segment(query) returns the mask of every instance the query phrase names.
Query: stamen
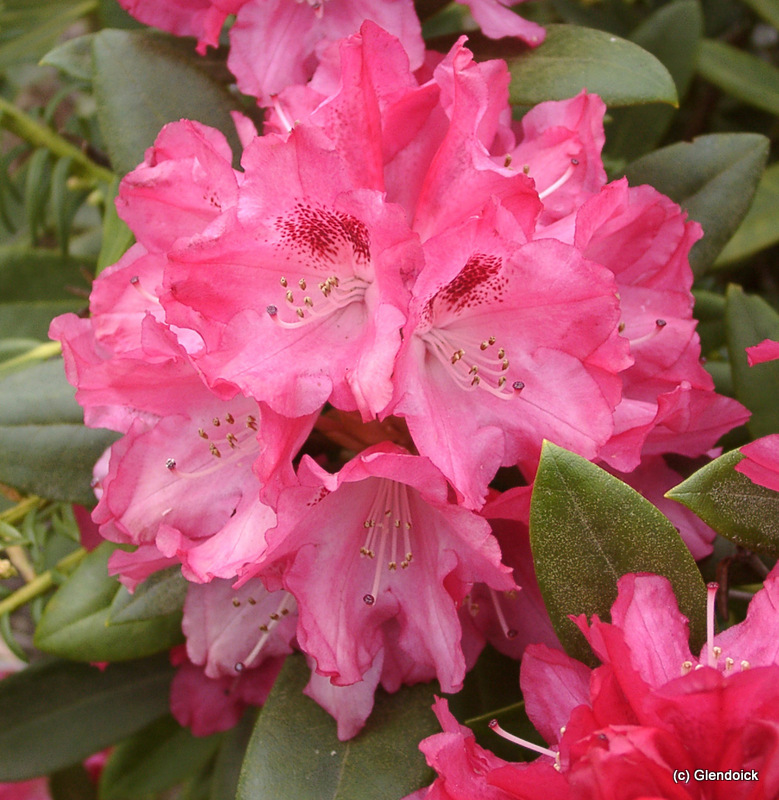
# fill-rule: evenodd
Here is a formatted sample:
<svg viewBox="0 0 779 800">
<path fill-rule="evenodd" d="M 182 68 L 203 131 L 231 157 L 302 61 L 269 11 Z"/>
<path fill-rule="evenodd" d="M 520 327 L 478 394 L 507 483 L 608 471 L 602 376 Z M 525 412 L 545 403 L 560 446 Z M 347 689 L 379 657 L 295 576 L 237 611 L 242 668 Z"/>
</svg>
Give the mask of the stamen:
<svg viewBox="0 0 779 800">
<path fill-rule="evenodd" d="M 235 666 L 236 673 L 246 668 L 250 667 L 260 653 L 266 643 L 271 635 L 279 620 L 288 614 L 295 605 L 295 599 L 290 593 L 285 591 L 275 611 L 269 615 L 270 621 L 266 624 L 259 626 L 262 634 L 256 644 L 248 655 L 242 662 L 238 662 Z"/>
<path fill-rule="evenodd" d="M 288 133 L 291 132 L 294 126 L 284 111 L 278 99 L 277 93 L 270 96 L 273 107 L 277 114 L 282 125 Z"/>
<path fill-rule="evenodd" d="M 495 718 L 488 723 L 488 727 L 502 737 L 514 743 L 531 750 L 537 753 L 551 757 L 557 762 L 559 759 L 559 753 L 523 739 L 507 732 L 501 727 Z"/>
<path fill-rule="evenodd" d="M 707 584 L 707 662 L 709 667 L 716 667 L 717 659 L 714 650 L 714 617 L 716 596 L 719 585 L 715 582 Z"/>
<path fill-rule="evenodd" d="M 518 631 L 509 627 L 502 610 L 499 600 L 499 598 L 495 590 L 489 587 L 489 590 L 494 608 L 501 628 L 505 637 L 510 640 L 516 638 Z"/>
<path fill-rule="evenodd" d="M 296 328 L 314 321 L 321 320 L 355 302 L 362 302 L 369 284 L 366 280 L 353 276 L 343 278 L 333 275 L 317 285 L 322 297 L 304 296 L 301 304 L 296 305 L 296 299 L 291 289 L 286 288 L 284 294 L 285 302 L 294 307 L 295 317 L 291 320 L 282 319 L 281 308 L 276 304 L 269 304 L 265 309 L 275 323 L 284 328 Z M 308 286 L 306 278 L 300 278 L 297 283 L 301 290 L 305 291 Z M 282 287 L 286 287 L 288 283 L 287 278 L 282 278 Z"/>
<path fill-rule="evenodd" d="M 579 163 L 578 159 L 572 159 L 565 173 L 556 181 L 544 191 L 540 192 L 538 196 L 540 200 L 543 200 L 565 184 L 570 179 Z"/>
<path fill-rule="evenodd" d="M 167 458 L 166 461 L 165 465 L 167 469 L 173 471 L 176 467 L 176 460 L 172 458 Z"/>
<path fill-rule="evenodd" d="M 138 291 L 141 296 L 151 303 L 156 305 L 160 304 L 159 298 L 150 293 L 141 286 L 139 276 L 133 276 L 130 280 L 131 285 Z"/>
<path fill-rule="evenodd" d="M 668 324 L 666 320 L 662 319 L 657 319 L 655 322 L 655 327 L 648 333 L 640 337 L 629 339 L 632 346 L 645 343 L 655 337 Z"/>
<path fill-rule="evenodd" d="M 682 663 L 681 668 L 681 675 L 684 676 L 688 674 L 692 671 L 693 665 L 691 661 L 687 660 Z"/>
</svg>

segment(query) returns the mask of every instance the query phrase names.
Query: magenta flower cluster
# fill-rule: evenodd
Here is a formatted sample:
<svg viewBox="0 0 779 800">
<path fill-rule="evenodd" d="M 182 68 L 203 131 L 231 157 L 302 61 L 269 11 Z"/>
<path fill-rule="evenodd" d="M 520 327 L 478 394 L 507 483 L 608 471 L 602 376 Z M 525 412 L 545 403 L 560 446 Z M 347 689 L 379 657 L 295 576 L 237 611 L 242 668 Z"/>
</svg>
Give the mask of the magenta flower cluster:
<svg viewBox="0 0 779 800">
<path fill-rule="evenodd" d="M 655 499 L 678 480 L 661 455 L 701 456 L 748 414 L 737 402 L 716 394 L 703 366 L 692 311 L 690 249 L 701 231 L 676 205 L 651 187 L 607 182 L 602 160 L 604 103 L 591 93 L 536 107 L 515 124 L 508 103 L 509 72 L 503 61 L 476 62 L 462 39 L 445 56 L 417 52 L 371 21 L 343 40 L 320 48 L 312 82 L 288 87 L 274 96 L 264 136 L 237 119 L 244 146 L 238 170 L 222 133 L 188 120 L 166 125 L 140 166 L 122 180 L 116 207 L 138 242 L 95 281 L 88 319 L 66 314 L 51 325 L 88 424 L 122 434 L 95 469 L 96 521 L 104 538 L 136 549 L 115 552 L 110 568 L 132 587 L 158 570 L 178 565 L 191 585 L 183 614 L 187 645 L 174 689 L 173 710 L 199 734 L 232 725 L 243 703 L 262 703 L 286 653 L 299 647 L 313 669 L 308 692 L 336 717 L 342 739 L 356 734 L 371 711 L 374 691 L 437 678 L 444 692 L 456 692 L 487 638 L 517 658 L 529 642 L 556 642 L 534 581 L 527 539 L 527 500 L 544 438 L 603 465 Z M 230 52 L 238 53 L 252 15 L 277 13 L 272 2 L 204 3 L 202 20 L 237 11 Z M 675 521 L 696 556 L 706 555 L 713 532 L 680 513 Z M 502 467 L 515 487 L 501 494 L 489 485 Z M 211 44 L 210 21 L 197 34 Z"/>
</svg>

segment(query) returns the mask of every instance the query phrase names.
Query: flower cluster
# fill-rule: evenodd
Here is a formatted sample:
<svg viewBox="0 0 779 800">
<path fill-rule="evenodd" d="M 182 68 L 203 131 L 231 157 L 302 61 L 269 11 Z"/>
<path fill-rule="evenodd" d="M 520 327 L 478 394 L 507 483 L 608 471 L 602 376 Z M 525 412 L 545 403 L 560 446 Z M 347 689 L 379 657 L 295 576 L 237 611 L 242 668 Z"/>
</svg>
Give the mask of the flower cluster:
<svg viewBox="0 0 779 800">
<path fill-rule="evenodd" d="M 441 699 L 434 708 L 444 731 L 420 745 L 439 776 L 433 786 L 414 795 L 421 800 L 463 800 L 474 797 L 504 800 L 611 798 L 627 800 L 642 798 L 773 798 L 779 791 L 776 755 L 779 744 L 779 650 L 777 646 L 779 571 L 774 570 L 751 602 L 745 621 L 714 636 L 713 611 L 716 583 L 709 586 L 709 631 L 706 645 L 697 659 L 689 650 L 687 620 L 679 613 L 669 581 L 658 576 L 629 574 L 620 579 L 611 624 L 594 617 L 588 626 L 583 616 L 575 620 L 602 664 L 593 670 L 560 652 L 541 645 L 528 647 L 522 662 L 521 683 L 527 713 L 551 748 L 525 744 L 543 753 L 534 763 L 508 763 L 477 745 L 470 730 L 458 724 Z"/>
<path fill-rule="evenodd" d="M 701 229 L 651 187 L 607 182 L 601 160 L 603 104 L 594 94 L 541 104 L 515 125 L 508 104 L 509 71 L 500 60 L 477 64 L 461 39 L 446 56 L 430 55 L 417 73 L 400 41 L 370 21 L 329 51 L 310 83 L 280 94 L 265 136 L 247 136 L 238 170 L 223 134 L 189 120 L 168 125 L 121 187 L 116 207 L 138 242 L 95 282 L 88 320 L 66 314 L 51 325 L 88 422 L 123 434 L 96 468 L 96 520 L 105 539 L 137 547 L 112 556 L 111 567 L 130 586 L 174 564 L 192 584 L 183 618 L 190 666 L 253 702 L 264 695 L 283 655 L 297 645 L 315 669 L 308 691 L 338 718 L 340 736 L 354 735 L 370 712 L 374 689 L 437 678 L 446 692 L 456 691 L 488 635 L 523 644 L 553 639 L 533 578 L 526 541 L 526 489 L 499 496 L 489 486 L 500 467 L 511 467 L 522 482 L 532 482 L 544 439 L 653 484 L 674 482 L 660 455 L 700 456 L 747 414 L 737 402 L 717 395 L 699 360 L 687 256 Z M 704 552 L 707 545 L 692 528 L 686 534 Z"/>
</svg>

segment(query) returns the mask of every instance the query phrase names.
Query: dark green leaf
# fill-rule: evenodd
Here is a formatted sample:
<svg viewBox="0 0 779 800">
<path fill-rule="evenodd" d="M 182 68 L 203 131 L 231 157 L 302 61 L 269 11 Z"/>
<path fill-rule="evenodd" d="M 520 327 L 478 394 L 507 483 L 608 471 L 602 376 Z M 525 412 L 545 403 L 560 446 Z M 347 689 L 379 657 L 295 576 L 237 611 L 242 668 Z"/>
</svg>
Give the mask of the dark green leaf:
<svg viewBox="0 0 779 800">
<path fill-rule="evenodd" d="M 607 616 L 617 595 L 617 579 L 628 572 L 649 572 L 666 576 L 672 583 L 681 611 L 689 618 L 694 649 L 705 640 L 705 588 L 692 556 L 674 527 L 657 508 L 631 488 L 588 461 L 549 442 L 545 442 L 532 496 L 530 516 L 530 539 L 540 589 L 557 634 L 569 654 L 592 664 L 592 654 L 582 635 L 567 615 Z"/>
<path fill-rule="evenodd" d="M 190 584 L 182 577 L 180 567 L 173 567 L 154 574 L 136 588 L 132 595 L 126 590 L 120 590 L 116 595 L 110 608 L 109 617 L 110 624 L 116 624 L 153 619 L 153 618 L 181 611 Z"/>
<path fill-rule="evenodd" d="M 694 315 L 698 322 L 697 331 L 701 340 L 701 351 L 704 357 L 708 358 L 710 354 L 725 346 L 726 339 L 724 319 L 725 311 L 725 298 L 721 295 L 710 291 L 695 289 L 693 292 L 695 300 Z"/>
<path fill-rule="evenodd" d="M 198 738 L 179 725 L 173 717 L 169 715 L 157 720 L 117 746 L 109 758 L 100 778 L 100 800 L 122 800 L 156 794 L 181 783 L 201 769 L 204 764 L 212 758 L 218 747 L 221 739 L 220 735 Z"/>
<path fill-rule="evenodd" d="M 241 768 L 257 718 L 257 712 L 256 708 L 248 707 L 244 713 L 238 725 L 226 733 L 223 739 L 217 756 L 210 788 L 209 800 L 235 800 Z"/>
<path fill-rule="evenodd" d="M 773 114 L 779 115 L 779 70 L 769 63 L 731 45 L 716 40 L 704 40 L 700 46 L 698 58 L 698 72 L 703 77 L 737 99 Z"/>
<path fill-rule="evenodd" d="M 511 74 L 510 99 L 513 104 L 532 105 L 547 100 L 558 100 L 572 97 L 584 89 L 597 94 L 610 106 L 622 106 L 640 103 L 661 102 L 676 105 L 677 97 L 673 80 L 667 70 L 654 56 L 632 43 L 602 31 L 569 25 L 554 24 L 546 26 L 547 36 L 543 44 L 518 56 L 507 57 Z"/>
<path fill-rule="evenodd" d="M 49 788 L 52 800 L 98 800 L 97 787 L 82 764 L 75 764 L 51 775 L 49 781 Z"/>
<path fill-rule="evenodd" d="M 701 223 L 706 236 L 692 248 L 690 261 L 696 276 L 704 273 L 713 263 L 739 225 L 746 214 L 763 171 L 768 152 L 768 139 L 758 134 L 739 133 L 735 134 L 712 134 L 699 137 L 691 143 L 677 143 L 647 155 L 630 165 L 625 172 L 632 185 L 649 183 L 687 210 L 691 218 Z"/>
<path fill-rule="evenodd" d="M 629 36 L 632 41 L 656 57 L 666 67 L 673 78 L 678 96 L 684 98 L 695 70 L 697 48 L 703 32 L 703 17 L 699 2 L 695 0 L 677 0 L 659 8 Z M 611 110 L 612 120 L 608 127 L 607 139 L 609 156 L 630 161 L 653 149 L 667 130 L 675 113 L 674 109 L 667 104 L 652 103 L 647 105 Z"/>
<path fill-rule="evenodd" d="M 89 661 L 119 661 L 132 659 L 166 650 L 182 641 L 180 612 L 150 619 L 114 625 L 108 623 L 111 605 L 120 589 L 120 583 L 106 573 L 108 558 L 116 548 L 112 543 L 105 542 L 89 554 L 48 603 L 35 633 L 35 643 L 42 651 L 76 660 Z"/>
<path fill-rule="evenodd" d="M 668 492 L 666 496 L 686 506 L 724 537 L 743 547 L 775 557 L 779 556 L 779 493 L 753 483 L 748 477 L 733 469 L 743 457 L 739 450 L 734 450 L 711 462 Z"/>
<path fill-rule="evenodd" d="M 3 714 L 0 729 L 0 781 L 15 781 L 46 774 L 74 763 L 132 734 L 168 711 L 169 687 L 173 672 L 166 656 L 123 664 L 111 664 L 103 672 L 96 667 L 56 660 L 36 664 L 0 681 L 0 708 Z"/>
<path fill-rule="evenodd" d="M 51 176 L 51 165 L 52 155 L 46 148 L 39 148 L 31 156 L 27 165 L 27 171 L 25 185 L 25 210 L 31 239 L 34 243 L 38 238 L 40 229 L 44 224 L 44 214 L 49 194 L 49 187 Z"/>
<path fill-rule="evenodd" d="M 742 1 L 773 27 L 779 29 L 779 2 L 776 0 L 744 0 Z"/>
<path fill-rule="evenodd" d="M 11 374 L 0 381 L 0 483 L 12 486 L 25 493 L 39 494 L 50 499 L 77 502 L 88 505 L 94 504 L 94 494 L 91 487 L 92 469 L 99 456 L 116 438 L 116 434 L 108 431 L 87 429 L 80 422 L 82 411 L 74 399 L 74 391 L 65 379 L 60 361 L 51 361 Z"/>
<path fill-rule="evenodd" d="M 293 798 L 301 800 L 396 800 L 430 782 L 431 774 L 418 748 L 421 739 L 440 730 L 430 709 L 433 699 L 434 687 L 428 684 L 402 689 L 392 696 L 377 690 L 375 708 L 363 732 L 347 743 L 337 740 L 335 722 L 322 708 L 301 693 L 311 674 L 302 656 L 289 656 L 263 709 L 251 739 L 242 770 L 237 795 L 238 800 L 258 800 L 262 798 Z"/>
<path fill-rule="evenodd" d="M 779 208 L 779 163 L 770 166 L 766 169 L 760 181 L 751 206 L 744 220 L 715 263 L 714 267 L 729 266 L 779 242 L 779 225 L 777 225 L 777 208 Z"/>
<path fill-rule="evenodd" d="M 758 296 L 745 294 L 740 286 L 730 285 L 727 292 L 726 319 L 727 338 L 736 396 L 753 414 L 747 424 L 750 434 L 755 438 L 779 431 L 779 360 L 749 367 L 745 351 L 746 347 L 758 344 L 766 338 L 779 340 L 779 314 L 764 300 Z"/>
<path fill-rule="evenodd" d="M 163 124 L 183 118 L 193 119 L 217 128 L 227 136 L 235 153 L 240 153 L 240 144 L 229 112 L 239 108 L 237 102 L 228 91 L 205 72 L 189 42 L 180 42 L 145 31 L 109 30 L 101 30 L 93 39 L 94 88 L 99 123 L 115 171 L 125 175 L 143 160 L 145 149 L 152 145 Z"/>
</svg>

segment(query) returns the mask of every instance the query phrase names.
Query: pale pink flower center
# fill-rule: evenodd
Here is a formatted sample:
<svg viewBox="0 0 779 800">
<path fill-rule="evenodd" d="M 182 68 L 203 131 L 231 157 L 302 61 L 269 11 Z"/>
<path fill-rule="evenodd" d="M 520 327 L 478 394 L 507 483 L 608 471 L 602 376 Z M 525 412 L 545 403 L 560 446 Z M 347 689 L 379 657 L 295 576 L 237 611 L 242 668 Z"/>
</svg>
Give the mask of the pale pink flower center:
<svg viewBox="0 0 779 800">
<path fill-rule="evenodd" d="M 376 559 L 373 584 L 369 594 L 364 595 L 363 600 L 366 605 L 373 605 L 377 599 L 381 581 L 381 569 L 385 559 L 389 573 L 397 571 L 399 554 L 401 569 L 407 569 L 413 558 L 411 546 L 411 534 L 412 526 L 407 485 L 387 479 L 379 479 L 375 497 L 363 525 L 367 532 L 359 553 L 362 558 Z"/>
</svg>

